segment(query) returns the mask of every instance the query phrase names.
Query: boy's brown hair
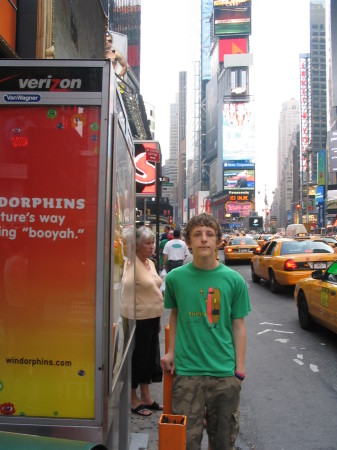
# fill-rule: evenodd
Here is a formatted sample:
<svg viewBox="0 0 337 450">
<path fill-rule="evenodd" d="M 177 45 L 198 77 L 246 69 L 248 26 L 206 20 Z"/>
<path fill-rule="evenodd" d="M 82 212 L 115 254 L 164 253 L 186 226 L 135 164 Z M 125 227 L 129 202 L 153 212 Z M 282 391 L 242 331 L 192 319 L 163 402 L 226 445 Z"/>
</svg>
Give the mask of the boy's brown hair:
<svg viewBox="0 0 337 450">
<path fill-rule="evenodd" d="M 213 228 L 215 232 L 218 244 L 221 241 L 222 233 L 221 227 L 215 218 L 211 215 L 207 213 L 202 213 L 194 216 L 188 221 L 184 234 L 186 240 L 189 244 L 191 240 L 190 238 L 192 230 L 197 226 L 205 226 Z"/>
</svg>

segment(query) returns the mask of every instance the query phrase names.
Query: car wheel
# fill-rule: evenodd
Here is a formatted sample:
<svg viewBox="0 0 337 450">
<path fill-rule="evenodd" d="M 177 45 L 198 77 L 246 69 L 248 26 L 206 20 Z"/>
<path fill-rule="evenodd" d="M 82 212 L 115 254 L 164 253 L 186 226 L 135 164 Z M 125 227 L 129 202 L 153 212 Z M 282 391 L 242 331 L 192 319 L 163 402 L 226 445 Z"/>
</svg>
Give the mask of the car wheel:
<svg viewBox="0 0 337 450">
<path fill-rule="evenodd" d="M 230 264 L 230 260 L 225 259 L 225 263 L 228 267 Z"/>
<path fill-rule="evenodd" d="M 280 285 L 277 283 L 274 272 L 271 269 L 269 272 L 269 283 L 270 291 L 273 293 L 278 293 L 280 288 Z"/>
<path fill-rule="evenodd" d="M 300 325 L 303 329 L 307 330 L 311 330 L 314 326 L 314 322 L 309 312 L 309 311 L 305 295 L 302 291 L 299 295 L 298 302 L 298 316 Z"/>
<path fill-rule="evenodd" d="M 260 279 L 261 278 L 257 276 L 255 272 L 253 264 L 251 264 L 251 277 L 253 282 L 255 283 L 259 283 Z"/>
</svg>

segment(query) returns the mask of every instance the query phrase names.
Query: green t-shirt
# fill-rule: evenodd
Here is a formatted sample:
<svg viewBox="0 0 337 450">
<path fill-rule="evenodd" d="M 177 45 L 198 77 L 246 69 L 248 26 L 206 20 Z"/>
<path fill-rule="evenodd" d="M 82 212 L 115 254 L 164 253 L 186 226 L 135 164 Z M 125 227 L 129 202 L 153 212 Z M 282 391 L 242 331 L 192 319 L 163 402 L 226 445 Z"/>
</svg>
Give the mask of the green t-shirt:
<svg viewBox="0 0 337 450">
<path fill-rule="evenodd" d="M 178 308 L 175 353 L 175 366 L 177 375 L 194 376 L 202 376 L 206 375 L 220 377 L 233 376 L 235 369 L 235 353 L 232 334 L 232 320 L 247 316 L 251 309 L 247 286 L 242 276 L 233 270 L 222 264 L 211 270 L 202 270 L 194 267 L 193 263 L 189 263 L 170 272 L 166 277 L 165 299 L 164 304 L 166 308 Z"/>
</svg>

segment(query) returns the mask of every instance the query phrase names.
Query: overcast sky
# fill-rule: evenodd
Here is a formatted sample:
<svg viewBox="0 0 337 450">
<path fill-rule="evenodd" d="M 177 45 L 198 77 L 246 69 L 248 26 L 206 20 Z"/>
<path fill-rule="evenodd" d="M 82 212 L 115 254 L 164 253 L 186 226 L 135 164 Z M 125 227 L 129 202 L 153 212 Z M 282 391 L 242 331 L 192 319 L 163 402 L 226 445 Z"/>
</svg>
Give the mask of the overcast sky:
<svg viewBox="0 0 337 450">
<path fill-rule="evenodd" d="M 269 203 L 273 200 L 271 192 L 276 188 L 276 158 L 278 135 L 278 122 L 283 102 L 291 98 L 299 98 L 299 54 L 309 52 L 310 47 L 309 36 L 309 8 L 310 0 L 252 0 L 252 34 L 250 40 L 250 50 L 253 54 L 253 66 L 250 79 L 250 94 L 254 95 L 256 111 L 256 200 L 258 209 L 262 209 L 265 187 Z M 164 159 L 169 157 L 169 117 L 170 103 L 174 103 L 178 87 L 178 73 L 185 70 L 188 72 L 188 116 L 193 124 L 194 111 L 193 88 L 195 73 L 195 61 L 200 61 L 200 39 L 199 35 L 200 19 L 200 0 L 142 0 L 141 92 L 145 101 L 155 106 L 156 122 L 156 139 L 160 142 Z M 187 149 L 192 152 L 193 130 L 191 126 L 187 129 Z"/>
</svg>

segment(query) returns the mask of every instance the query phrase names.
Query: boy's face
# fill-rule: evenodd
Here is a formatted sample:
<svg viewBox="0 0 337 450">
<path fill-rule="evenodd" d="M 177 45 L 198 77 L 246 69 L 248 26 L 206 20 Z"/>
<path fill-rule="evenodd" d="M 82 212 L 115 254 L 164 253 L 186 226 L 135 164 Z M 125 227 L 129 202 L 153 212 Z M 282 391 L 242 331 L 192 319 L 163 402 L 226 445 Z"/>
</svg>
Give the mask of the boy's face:
<svg viewBox="0 0 337 450">
<path fill-rule="evenodd" d="M 212 227 L 200 225 L 194 227 L 190 233 L 190 239 L 189 246 L 192 248 L 193 256 L 204 257 L 212 256 L 213 258 L 217 247 L 217 238 L 215 230 Z"/>
</svg>

